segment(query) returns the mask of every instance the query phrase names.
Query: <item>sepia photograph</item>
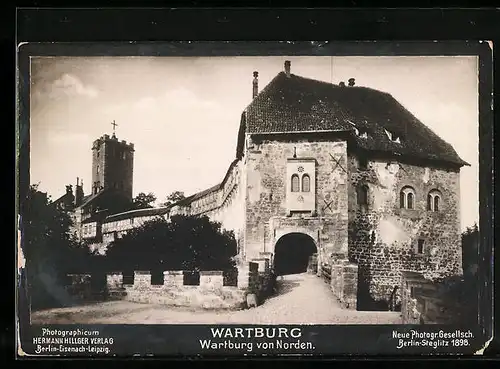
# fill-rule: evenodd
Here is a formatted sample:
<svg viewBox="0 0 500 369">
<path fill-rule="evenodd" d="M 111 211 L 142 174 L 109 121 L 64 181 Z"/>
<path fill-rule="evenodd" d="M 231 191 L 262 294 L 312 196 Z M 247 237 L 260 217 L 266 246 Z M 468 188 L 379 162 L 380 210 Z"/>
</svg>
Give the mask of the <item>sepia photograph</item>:
<svg viewBox="0 0 500 369">
<path fill-rule="evenodd" d="M 30 286 L 31 319 L 33 323 L 126 324 L 419 324 L 444 323 L 477 317 L 475 281 L 479 207 L 478 172 L 478 58 L 473 56 L 391 57 L 305 56 L 255 57 L 32 57 L 30 68 L 31 216 L 25 248 Z"/>
<path fill-rule="evenodd" d="M 54 45 L 28 45 L 20 59 L 18 142 L 17 286 L 18 355 L 25 356 L 300 354 L 441 353 L 476 352 L 488 337 L 485 282 L 488 278 L 488 223 L 484 210 L 489 197 L 485 190 L 485 117 L 484 57 L 476 49 L 458 48 L 453 54 L 435 44 L 432 53 L 409 44 L 404 51 L 389 43 L 382 54 L 380 45 L 313 42 L 301 46 L 283 42 L 271 45 L 212 43 L 208 45 L 189 43 L 102 46 Z"/>
</svg>

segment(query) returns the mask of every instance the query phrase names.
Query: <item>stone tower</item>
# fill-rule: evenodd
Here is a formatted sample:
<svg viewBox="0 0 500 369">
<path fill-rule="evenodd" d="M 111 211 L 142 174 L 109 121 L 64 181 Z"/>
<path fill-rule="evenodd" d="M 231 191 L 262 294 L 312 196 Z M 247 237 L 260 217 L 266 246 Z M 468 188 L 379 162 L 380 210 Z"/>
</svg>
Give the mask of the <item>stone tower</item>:
<svg viewBox="0 0 500 369">
<path fill-rule="evenodd" d="M 106 189 L 112 189 L 122 192 L 128 199 L 132 200 L 133 180 L 133 171 L 134 145 L 125 141 L 119 141 L 114 134 L 111 137 L 106 134 L 94 141 L 92 148 L 93 155 L 92 164 L 92 195 L 96 194 L 100 191 Z"/>
</svg>

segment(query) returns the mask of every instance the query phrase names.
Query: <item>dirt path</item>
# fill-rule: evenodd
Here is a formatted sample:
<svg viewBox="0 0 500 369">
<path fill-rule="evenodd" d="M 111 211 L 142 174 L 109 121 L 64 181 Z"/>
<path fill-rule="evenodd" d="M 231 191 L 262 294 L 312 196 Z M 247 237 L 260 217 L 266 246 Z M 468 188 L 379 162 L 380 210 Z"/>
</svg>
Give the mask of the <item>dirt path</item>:
<svg viewBox="0 0 500 369">
<path fill-rule="evenodd" d="M 308 274 L 299 274 L 285 277 L 278 282 L 278 294 L 270 298 L 257 308 L 239 311 L 189 311 L 179 308 L 167 308 L 163 306 L 142 304 L 123 301 L 111 302 L 69 308 L 55 309 L 32 313 L 32 324 L 64 323 L 103 324 L 396 324 L 400 322 L 400 314 L 395 312 L 364 312 L 342 309 L 331 293 L 329 286 L 316 276 Z"/>
</svg>

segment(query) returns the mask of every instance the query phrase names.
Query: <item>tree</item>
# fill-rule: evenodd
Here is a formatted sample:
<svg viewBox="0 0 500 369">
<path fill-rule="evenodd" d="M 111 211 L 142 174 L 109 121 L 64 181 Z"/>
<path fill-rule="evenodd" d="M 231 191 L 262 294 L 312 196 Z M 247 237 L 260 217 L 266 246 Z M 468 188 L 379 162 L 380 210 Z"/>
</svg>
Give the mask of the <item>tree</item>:
<svg viewBox="0 0 500 369">
<path fill-rule="evenodd" d="M 31 185 L 26 197 L 20 203 L 22 255 L 25 260 L 25 271 L 33 308 L 64 305 L 66 296 L 62 288 L 65 284 L 66 275 L 70 272 L 83 272 L 90 263 L 90 254 L 87 248 L 80 245 L 70 232 L 72 220 L 69 214 L 53 206 L 46 194 L 38 191 L 38 185 Z"/>
<path fill-rule="evenodd" d="M 154 207 L 151 204 L 155 202 L 157 198 L 156 197 L 152 192 L 148 193 L 148 194 L 141 192 L 133 199 L 133 204 L 136 209 L 141 209 L 150 208 Z"/>
<path fill-rule="evenodd" d="M 175 191 L 168 195 L 166 201 L 161 205 L 166 206 L 170 206 L 186 198 L 184 192 L 179 191 Z"/>
<path fill-rule="evenodd" d="M 462 252 L 462 259 L 463 271 L 467 276 L 471 272 L 474 276 L 477 271 L 479 267 L 478 262 L 479 264 L 478 254 L 479 256 L 479 244 L 480 240 L 479 235 L 479 230 L 476 222 L 473 226 L 467 227 L 465 231 L 461 234 Z"/>
<path fill-rule="evenodd" d="M 172 217 L 169 221 L 159 218 L 145 223 L 141 226 L 132 230 L 121 238 L 109 245 L 106 255 L 109 270 L 148 270 L 152 271 L 179 270 L 190 270 L 194 271 L 207 270 L 227 270 L 235 266 L 233 258 L 236 254 L 236 241 L 233 232 L 222 230 L 220 223 L 210 221 L 208 217 L 189 217 L 177 215 Z"/>
</svg>

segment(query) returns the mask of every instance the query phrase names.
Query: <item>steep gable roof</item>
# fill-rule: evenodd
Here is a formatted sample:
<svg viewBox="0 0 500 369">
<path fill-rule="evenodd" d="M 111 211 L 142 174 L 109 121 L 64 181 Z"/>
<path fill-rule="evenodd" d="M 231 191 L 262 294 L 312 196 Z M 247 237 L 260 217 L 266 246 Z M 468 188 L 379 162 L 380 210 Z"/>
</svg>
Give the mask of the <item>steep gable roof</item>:
<svg viewBox="0 0 500 369">
<path fill-rule="evenodd" d="M 84 197 L 82 203 L 79 207 L 83 207 L 87 206 L 97 199 L 98 198 L 109 192 L 107 189 L 103 189 L 105 190 L 100 191 L 95 194 L 92 194 Z"/>
<path fill-rule="evenodd" d="M 291 74 L 288 78 L 284 72 L 280 72 L 254 99 L 247 108 L 245 116 L 242 120 L 240 130 L 250 134 L 262 134 L 325 131 L 351 131 L 358 146 L 364 149 L 445 162 L 461 166 L 468 164 L 459 157 L 454 148 L 421 122 L 388 93 L 365 87 L 344 87 Z M 239 140 L 237 152 L 242 150 L 243 141 Z"/>
<path fill-rule="evenodd" d="M 65 194 L 61 196 L 57 199 L 51 202 L 52 206 L 56 206 L 62 203 L 68 203 L 66 202 L 72 203 L 74 199 L 71 193 L 66 193 Z"/>
</svg>

